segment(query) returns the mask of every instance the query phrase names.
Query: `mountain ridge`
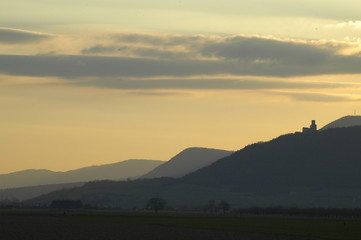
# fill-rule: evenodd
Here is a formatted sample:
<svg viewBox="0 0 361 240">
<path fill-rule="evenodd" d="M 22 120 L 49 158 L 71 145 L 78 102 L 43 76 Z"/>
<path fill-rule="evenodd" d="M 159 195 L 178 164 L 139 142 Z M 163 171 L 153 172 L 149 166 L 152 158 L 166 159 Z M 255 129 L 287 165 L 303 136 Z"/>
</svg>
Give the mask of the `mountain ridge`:
<svg viewBox="0 0 361 240">
<path fill-rule="evenodd" d="M 168 161 L 162 164 L 140 178 L 150 178 L 169 177 L 173 177 L 178 178 L 211 164 L 220 159 L 229 155 L 233 153 L 233 151 L 229 151 L 218 149 L 211 148 L 191 147 L 192 148 L 187 148 L 182 151 Z"/>
<path fill-rule="evenodd" d="M 324 130 L 332 128 L 348 127 L 357 126 L 361 126 L 361 116 L 355 115 L 347 115 L 329 123 L 320 129 L 320 130 Z"/>
<path fill-rule="evenodd" d="M 0 189 L 0 199 L 15 199 L 21 201 L 22 201 L 40 196 L 51 192 L 69 188 L 72 188 L 82 186 L 86 183 L 83 182 L 78 182 L 80 183 L 74 183 L 54 184 L 42 185 L 23 187 L 14 188 Z"/>
<path fill-rule="evenodd" d="M 0 174 L 0 189 L 43 185 L 56 184 L 70 183 L 83 182 L 95 180 L 111 179 L 116 180 L 137 177 L 142 175 L 150 171 L 164 162 L 165 161 L 153 160 L 132 159 L 109 164 L 90 166 L 63 172 L 59 172 L 43 169 L 30 169 L 4 174 Z"/>
<path fill-rule="evenodd" d="M 56 192 L 28 201 L 29 204 L 39 203 L 48 204 L 53 200 L 62 198 L 79 199 L 87 203 L 128 208 L 143 208 L 148 199 L 155 196 L 165 198 L 170 205 L 181 207 L 199 206 L 206 203 L 211 199 L 230 201 L 231 206 L 240 207 L 267 206 L 329 207 L 361 207 L 361 159 L 361 126 L 343 128 L 335 128 L 317 132 L 285 134 L 267 142 L 252 144 L 208 166 L 191 173 L 179 179 L 167 178 L 136 180 L 128 182 L 99 182 L 86 184 L 82 187 Z"/>
</svg>

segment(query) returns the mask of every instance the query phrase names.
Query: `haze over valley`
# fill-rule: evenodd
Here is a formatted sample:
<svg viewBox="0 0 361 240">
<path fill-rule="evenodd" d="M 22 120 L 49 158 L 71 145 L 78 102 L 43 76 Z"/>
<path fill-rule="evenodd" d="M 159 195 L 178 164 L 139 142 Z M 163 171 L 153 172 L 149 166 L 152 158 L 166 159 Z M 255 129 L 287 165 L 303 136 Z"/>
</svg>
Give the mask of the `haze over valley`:
<svg viewBox="0 0 361 240">
<path fill-rule="evenodd" d="M 129 160 L 116 163 L 97 166 L 86 167 L 66 172 L 55 172 L 47 170 L 28 170 L 0 175 L 0 197 L 13 198 L 23 200 L 31 198 L 54 191 L 83 185 L 85 182 L 105 180 L 132 180 L 140 178 L 148 178 L 171 177 L 178 178 L 201 168 L 207 166 L 223 157 L 230 155 L 233 152 L 223 150 L 203 148 L 188 148 L 183 151 L 168 161 L 144 160 Z"/>
<path fill-rule="evenodd" d="M 79 199 L 86 203 L 99 206 L 109 206 L 125 208 L 142 208 L 150 197 L 156 196 L 166 199 L 168 204 L 174 207 L 200 207 L 210 199 L 220 200 L 225 199 L 235 207 L 274 206 L 323 207 L 340 207 L 345 208 L 358 207 L 361 203 L 361 188 L 358 170 L 361 166 L 358 157 L 361 154 L 359 144 L 361 136 L 361 125 L 350 127 L 344 126 L 355 122 L 355 116 L 349 116 L 333 122 L 331 128 L 310 132 L 299 132 L 283 135 L 270 141 L 252 144 L 234 153 L 215 149 L 197 148 L 190 148 L 183 151 L 168 161 L 151 170 L 140 178 L 126 181 L 99 181 L 87 183 L 80 187 L 70 188 L 52 193 L 29 200 L 26 204 L 48 204 L 57 199 Z M 189 169 L 194 168 L 184 174 L 185 165 Z M 199 167 L 202 162 L 203 166 Z"/>
</svg>

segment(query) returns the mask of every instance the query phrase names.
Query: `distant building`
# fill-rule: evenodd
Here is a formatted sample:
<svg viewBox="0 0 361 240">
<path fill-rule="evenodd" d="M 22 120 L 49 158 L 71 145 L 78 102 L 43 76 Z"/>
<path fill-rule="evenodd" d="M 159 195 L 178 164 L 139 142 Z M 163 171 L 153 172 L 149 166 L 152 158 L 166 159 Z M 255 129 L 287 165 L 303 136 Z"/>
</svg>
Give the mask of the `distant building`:
<svg viewBox="0 0 361 240">
<path fill-rule="evenodd" d="M 302 132 L 304 133 L 308 133 L 317 132 L 317 127 L 316 122 L 317 121 L 313 120 L 312 119 L 311 124 L 309 128 L 305 127 L 303 128 Z"/>
</svg>

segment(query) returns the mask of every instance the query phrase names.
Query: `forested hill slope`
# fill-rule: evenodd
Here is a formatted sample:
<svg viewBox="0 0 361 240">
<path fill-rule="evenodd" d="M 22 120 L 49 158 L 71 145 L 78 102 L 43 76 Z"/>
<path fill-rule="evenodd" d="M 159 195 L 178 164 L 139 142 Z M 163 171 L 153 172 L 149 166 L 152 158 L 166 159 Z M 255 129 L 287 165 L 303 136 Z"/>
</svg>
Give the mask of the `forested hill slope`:
<svg viewBox="0 0 361 240">
<path fill-rule="evenodd" d="M 209 166 L 199 170 L 184 177 L 182 180 L 188 183 L 212 186 L 232 185 L 241 190 L 254 191 L 259 191 L 275 189 L 287 189 L 316 186 L 322 187 L 361 186 L 361 127 L 350 127 L 348 128 L 336 128 L 307 134 L 299 133 L 285 135 L 268 142 L 251 145 Z"/>
<path fill-rule="evenodd" d="M 218 200 L 227 200 L 233 207 L 274 206 L 322 207 L 361 207 L 361 127 L 351 127 L 347 128 L 337 128 L 311 133 L 297 133 L 284 135 L 265 143 L 252 144 L 239 151 L 212 164 L 178 179 L 162 178 L 138 180 L 127 182 L 100 182 L 90 183 L 78 188 L 55 192 L 28 201 L 29 204 L 48 204 L 55 199 L 79 199 L 86 203 L 97 204 L 101 206 L 112 206 L 126 208 L 144 208 L 147 200 L 154 196 L 164 198 L 170 206 L 180 207 L 191 206 L 199 206 L 206 203 L 211 199 Z"/>
</svg>

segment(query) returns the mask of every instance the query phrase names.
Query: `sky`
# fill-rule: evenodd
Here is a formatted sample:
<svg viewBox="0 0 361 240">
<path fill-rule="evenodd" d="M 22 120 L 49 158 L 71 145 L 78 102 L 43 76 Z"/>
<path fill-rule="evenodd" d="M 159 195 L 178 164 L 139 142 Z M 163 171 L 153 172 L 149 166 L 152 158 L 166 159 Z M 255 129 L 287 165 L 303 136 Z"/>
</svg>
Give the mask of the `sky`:
<svg viewBox="0 0 361 240">
<path fill-rule="evenodd" d="M 238 150 L 251 143 L 269 140 L 283 134 L 298 131 L 314 119 L 320 127 L 343 116 L 361 112 L 361 66 L 361 2 L 354 0 L 331 1 L 321 0 L 255 0 L 251 1 L 235 0 L 214 1 L 210 0 L 136 0 L 132 1 L 116 0 L 14 0 L 0 2 L 0 174 L 27 169 L 46 169 L 60 171 L 133 159 L 168 160 L 186 147 L 204 147 L 231 150 Z"/>
</svg>

